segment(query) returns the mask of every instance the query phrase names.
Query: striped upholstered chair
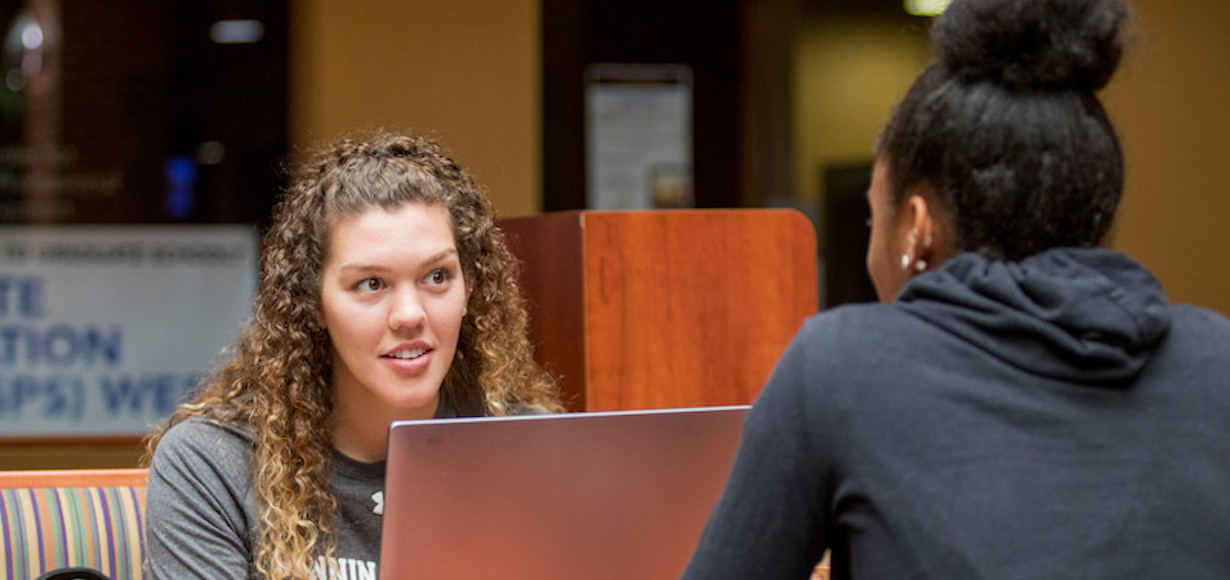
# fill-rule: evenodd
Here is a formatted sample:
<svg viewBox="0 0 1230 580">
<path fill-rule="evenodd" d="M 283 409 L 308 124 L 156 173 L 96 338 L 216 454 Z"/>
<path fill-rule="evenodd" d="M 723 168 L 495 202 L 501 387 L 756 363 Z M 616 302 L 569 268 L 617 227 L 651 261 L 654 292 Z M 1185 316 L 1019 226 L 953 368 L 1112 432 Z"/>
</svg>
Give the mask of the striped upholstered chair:
<svg viewBox="0 0 1230 580">
<path fill-rule="evenodd" d="M 143 469 L 91 469 L 87 470 L 0 471 L 0 577 L 14 579 L 35 579 L 50 576 L 53 571 L 77 568 L 96 571 L 109 580 L 139 580 L 144 578 L 144 511 L 147 471 Z M 56 576 L 62 578 L 91 578 L 86 572 Z"/>
</svg>

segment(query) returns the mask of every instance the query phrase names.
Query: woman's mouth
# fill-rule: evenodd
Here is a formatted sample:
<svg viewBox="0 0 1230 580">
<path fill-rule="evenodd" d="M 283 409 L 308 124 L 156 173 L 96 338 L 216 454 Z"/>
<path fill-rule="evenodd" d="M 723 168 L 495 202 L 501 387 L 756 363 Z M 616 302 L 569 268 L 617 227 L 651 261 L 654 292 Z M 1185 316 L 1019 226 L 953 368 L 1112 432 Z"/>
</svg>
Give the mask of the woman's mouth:
<svg viewBox="0 0 1230 580">
<path fill-rule="evenodd" d="M 428 352 L 428 349 L 422 348 L 417 348 L 413 349 L 402 349 L 394 351 L 383 356 L 386 358 L 408 360 L 416 359 Z"/>
</svg>

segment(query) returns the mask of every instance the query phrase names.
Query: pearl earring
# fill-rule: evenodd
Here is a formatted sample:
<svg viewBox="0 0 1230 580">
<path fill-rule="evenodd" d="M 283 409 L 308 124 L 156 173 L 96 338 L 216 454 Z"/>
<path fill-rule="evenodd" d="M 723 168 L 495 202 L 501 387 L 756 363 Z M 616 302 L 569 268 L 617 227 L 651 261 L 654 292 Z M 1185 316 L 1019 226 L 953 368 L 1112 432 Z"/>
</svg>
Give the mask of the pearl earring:
<svg viewBox="0 0 1230 580">
<path fill-rule="evenodd" d="M 908 270 L 910 265 L 911 260 L 909 254 L 903 254 L 901 258 L 901 270 Z"/>
<path fill-rule="evenodd" d="M 926 270 L 928 266 L 926 260 L 920 259 L 914 263 L 914 267 L 915 271 L 920 273 Z"/>
</svg>

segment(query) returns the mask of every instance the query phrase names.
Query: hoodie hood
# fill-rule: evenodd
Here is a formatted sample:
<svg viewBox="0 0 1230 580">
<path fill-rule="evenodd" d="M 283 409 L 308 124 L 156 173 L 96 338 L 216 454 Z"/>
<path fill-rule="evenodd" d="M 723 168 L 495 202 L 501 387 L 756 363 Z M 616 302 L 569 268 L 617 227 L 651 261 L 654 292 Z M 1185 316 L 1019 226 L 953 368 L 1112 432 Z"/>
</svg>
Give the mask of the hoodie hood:
<svg viewBox="0 0 1230 580">
<path fill-rule="evenodd" d="M 1103 249 L 1059 248 L 1040 253 L 1019 262 L 992 261 L 977 253 L 960 254 L 935 270 L 915 277 L 897 297 L 900 307 L 965 340 L 1010 365 L 1030 373 L 1061 380 L 1106 387 L 1126 384 L 1142 370 L 1171 323 L 1168 302 L 1159 282 L 1144 267 L 1123 254 Z"/>
</svg>

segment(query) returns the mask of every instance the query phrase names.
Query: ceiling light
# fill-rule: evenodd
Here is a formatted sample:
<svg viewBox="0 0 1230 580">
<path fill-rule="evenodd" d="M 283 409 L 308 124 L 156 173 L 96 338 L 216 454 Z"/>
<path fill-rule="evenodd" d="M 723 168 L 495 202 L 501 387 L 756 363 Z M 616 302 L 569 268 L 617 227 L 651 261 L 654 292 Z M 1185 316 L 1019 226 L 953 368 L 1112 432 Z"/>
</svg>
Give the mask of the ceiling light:
<svg viewBox="0 0 1230 580">
<path fill-rule="evenodd" d="M 213 42 L 221 44 L 257 43 L 263 37 L 264 31 L 263 23 L 257 20 L 221 20 L 213 23 L 210 28 L 210 37 Z"/>
<path fill-rule="evenodd" d="M 904 0 L 903 4 L 906 11 L 912 15 L 919 16 L 933 17 L 942 14 L 952 0 Z"/>
</svg>

